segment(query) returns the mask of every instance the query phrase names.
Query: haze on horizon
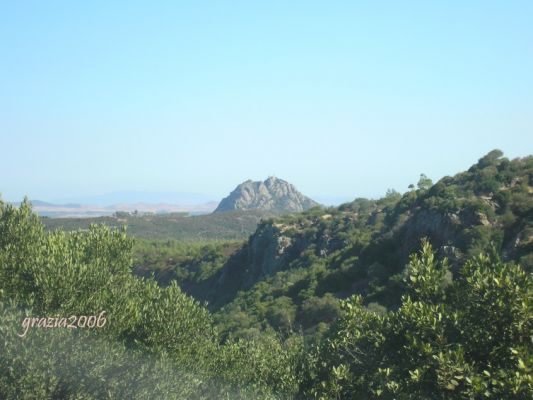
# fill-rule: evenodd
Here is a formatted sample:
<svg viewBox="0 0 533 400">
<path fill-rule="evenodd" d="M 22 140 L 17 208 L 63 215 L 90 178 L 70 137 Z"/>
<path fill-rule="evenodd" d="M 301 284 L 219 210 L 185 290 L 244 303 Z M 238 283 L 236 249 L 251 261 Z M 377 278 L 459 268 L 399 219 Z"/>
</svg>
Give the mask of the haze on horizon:
<svg viewBox="0 0 533 400">
<path fill-rule="evenodd" d="M 488 2 L 480 1 L 431 4 L 427 2 L 289 2 L 276 1 L 260 4 L 239 1 L 190 3 L 174 2 L 48 2 L 28 1 L 3 3 L 0 17 L 0 141 L 2 145 L 0 194 L 5 201 L 20 201 L 25 194 L 33 199 L 48 200 L 87 197 L 114 192 L 197 193 L 218 201 L 245 179 L 262 180 L 273 174 L 294 184 L 300 192 L 313 198 L 381 197 L 389 187 L 402 192 L 423 173 L 435 180 L 465 170 L 490 150 L 500 148 L 509 159 L 533 153 L 533 3 L 529 1 Z"/>
</svg>

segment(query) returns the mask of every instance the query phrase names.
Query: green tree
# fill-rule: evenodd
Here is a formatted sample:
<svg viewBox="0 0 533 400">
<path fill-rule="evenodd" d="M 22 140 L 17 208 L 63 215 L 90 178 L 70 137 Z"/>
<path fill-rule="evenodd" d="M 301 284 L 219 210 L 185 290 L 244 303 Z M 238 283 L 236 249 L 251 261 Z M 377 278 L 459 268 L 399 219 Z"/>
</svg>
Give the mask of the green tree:
<svg viewBox="0 0 533 400">
<path fill-rule="evenodd" d="M 488 166 L 493 165 L 503 156 L 503 152 L 502 151 L 498 149 L 494 149 L 478 160 L 478 161 L 477 165 L 481 168 L 485 168 Z"/>
<path fill-rule="evenodd" d="M 419 190 L 427 190 L 431 187 L 433 183 L 431 179 L 426 176 L 426 175 L 422 173 L 420 176 L 420 178 L 417 184 L 417 186 Z"/>
<path fill-rule="evenodd" d="M 469 399 L 530 399 L 533 395 L 533 350 L 530 342 L 533 325 L 533 279 L 519 266 L 482 256 L 468 260 L 456 281 L 446 284 L 444 265 L 437 263 L 430 245 L 425 242 L 419 255 L 412 256 L 406 278 L 413 297 L 405 296 L 399 310 L 381 315 L 367 311 L 360 296 L 352 297 L 342 303 L 344 313 L 327 338 L 309 358 L 310 378 L 303 384 L 308 397 L 335 399 L 366 399 L 371 398 L 396 399 Z"/>
</svg>

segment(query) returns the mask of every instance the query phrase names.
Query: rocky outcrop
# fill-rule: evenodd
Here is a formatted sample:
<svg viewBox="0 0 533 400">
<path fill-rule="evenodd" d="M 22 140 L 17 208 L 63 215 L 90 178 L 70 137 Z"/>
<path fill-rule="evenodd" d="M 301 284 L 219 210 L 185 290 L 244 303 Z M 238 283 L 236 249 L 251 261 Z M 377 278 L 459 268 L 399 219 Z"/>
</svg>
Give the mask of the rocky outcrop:
<svg viewBox="0 0 533 400">
<path fill-rule="evenodd" d="M 400 251 L 398 255 L 403 260 L 407 260 L 408 256 L 419 248 L 421 238 L 427 237 L 436 248 L 455 242 L 464 226 L 457 214 L 445 213 L 435 210 L 422 209 L 415 212 L 413 216 L 407 219 L 394 237 L 395 241 L 399 244 Z"/>
<path fill-rule="evenodd" d="M 253 235 L 250 238 L 248 250 L 249 272 L 245 280 L 245 285 L 251 285 L 259 278 L 266 275 L 273 275 L 287 262 L 287 249 L 291 246 L 292 242 L 290 237 L 283 235 L 283 232 L 275 224 L 266 224 Z"/>
<path fill-rule="evenodd" d="M 273 275 L 277 272 L 285 267 L 293 255 L 291 251 L 296 245 L 294 238 L 284 234 L 284 227 L 274 223 L 261 223 L 254 234 L 250 236 L 248 243 L 241 249 L 240 254 L 235 256 L 233 262 L 228 263 L 219 280 L 218 284 L 226 284 L 228 280 L 239 281 L 239 285 L 243 287 L 248 287 L 264 276 Z"/>
<path fill-rule="evenodd" d="M 214 212 L 220 212 L 236 210 L 260 210 L 278 212 L 300 212 L 319 205 L 318 203 L 298 192 L 293 185 L 281 179 L 270 177 L 265 182 L 248 180 L 239 185 L 230 194 L 230 195 L 222 200 Z"/>
</svg>

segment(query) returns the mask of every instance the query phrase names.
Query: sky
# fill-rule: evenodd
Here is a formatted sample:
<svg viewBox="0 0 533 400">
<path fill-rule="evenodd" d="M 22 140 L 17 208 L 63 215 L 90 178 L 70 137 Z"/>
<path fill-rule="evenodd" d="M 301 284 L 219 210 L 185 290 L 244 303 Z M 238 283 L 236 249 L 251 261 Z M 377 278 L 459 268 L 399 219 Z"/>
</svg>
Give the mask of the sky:
<svg viewBox="0 0 533 400">
<path fill-rule="evenodd" d="M 0 1 L 0 192 L 4 200 L 15 201 L 26 195 L 32 199 L 51 200 L 121 191 L 174 192 L 201 193 L 220 199 L 245 179 L 263 180 L 272 175 L 292 182 L 303 194 L 323 198 L 381 197 L 390 188 L 403 192 L 424 173 L 435 181 L 466 169 L 493 148 L 499 148 L 510 158 L 533 154 L 533 1 L 285 1 L 94 1 L 49 1 Z"/>
</svg>

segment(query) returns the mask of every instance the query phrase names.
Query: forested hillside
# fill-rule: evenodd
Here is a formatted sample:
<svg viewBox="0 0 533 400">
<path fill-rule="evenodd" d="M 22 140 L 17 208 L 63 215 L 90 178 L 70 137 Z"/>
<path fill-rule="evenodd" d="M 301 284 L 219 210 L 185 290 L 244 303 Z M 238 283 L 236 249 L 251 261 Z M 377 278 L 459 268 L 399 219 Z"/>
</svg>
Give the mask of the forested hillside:
<svg viewBox="0 0 533 400">
<path fill-rule="evenodd" d="M 79 231 L 47 230 L 26 201 L 19 208 L 0 202 L 0 398 L 10 399 L 130 399 L 530 399 L 533 395 L 533 191 L 533 156 L 507 161 L 499 151 L 490 152 L 467 171 L 432 184 L 424 175 L 411 190 L 402 195 L 391 190 L 382 200 L 359 199 L 336 208 L 320 209 L 263 220 L 246 242 L 181 242 L 170 240 L 133 240 L 126 231 L 96 224 Z M 54 322 L 54 317 L 88 316 L 73 329 Z M 31 328 L 28 317 L 39 317 Z"/>
<path fill-rule="evenodd" d="M 187 268 L 174 266 L 175 262 L 160 258 L 156 271 L 162 284 L 168 284 L 170 278 L 177 279 L 182 288 L 200 300 L 209 302 L 210 309 L 214 310 L 224 332 L 246 338 L 270 327 L 284 332 L 302 329 L 308 333 L 324 329 L 340 315 L 340 300 L 355 294 L 362 295 L 366 306 L 379 312 L 397 308 L 405 291 L 404 274 L 409 255 L 419 250 L 421 238 L 427 238 L 435 249 L 439 259 L 446 257 L 450 265 L 449 280 L 455 277 L 467 258 L 486 252 L 493 252 L 506 261 L 517 261 L 529 272 L 533 266 L 533 156 L 509 161 L 497 149 L 482 158 L 466 172 L 442 179 L 434 185 L 424 174 L 416 185 L 403 195 L 391 190 L 380 200 L 358 199 L 336 208 L 316 208 L 307 212 L 263 220 L 248 241 L 230 256 L 228 250 L 237 248 L 235 244 L 225 246 L 226 250 L 207 256 L 207 251 Z M 148 263 L 138 259 L 145 275 Z M 145 257 L 154 252 L 145 251 Z"/>
</svg>

